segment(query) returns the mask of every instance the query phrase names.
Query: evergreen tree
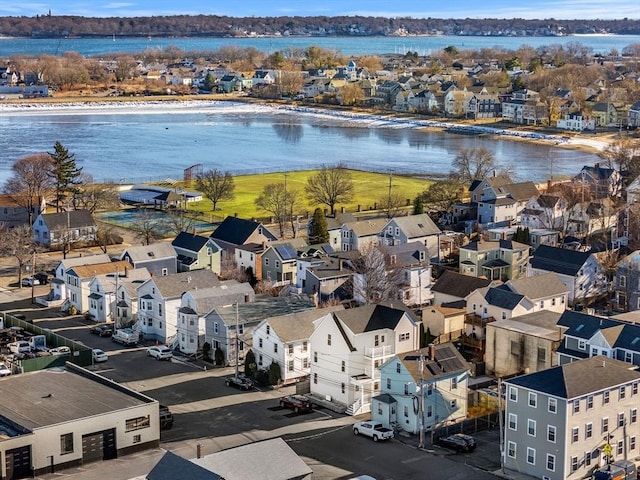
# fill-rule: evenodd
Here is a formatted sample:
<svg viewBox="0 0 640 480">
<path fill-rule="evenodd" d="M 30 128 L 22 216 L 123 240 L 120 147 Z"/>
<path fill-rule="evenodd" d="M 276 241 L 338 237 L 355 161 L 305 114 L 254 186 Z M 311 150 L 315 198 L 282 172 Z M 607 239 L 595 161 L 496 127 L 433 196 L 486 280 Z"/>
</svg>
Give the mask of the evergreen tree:
<svg viewBox="0 0 640 480">
<path fill-rule="evenodd" d="M 255 355 L 251 349 L 250 349 L 245 356 L 244 374 L 248 377 L 252 377 L 257 368 L 255 359 Z"/>
<path fill-rule="evenodd" d="M 327 223 L 326 218 L 321 208 L 316 208 L 313 215 L 310 226 L 309 237 L 309 244 L 314 244 L 327 243 L 329 240 L 329 236 Z"/>
<path fill-rule="evenodd" d="M 425 213 L 424 212 L 424 205 L 422 195 L 418 195 L 414 200 L 413 204 L 414 208 L 413 214 L 416 215 Z"/>
<path fill-rule="evenodd" d="M 281 378 L 281 370 L 279 365 L 277 361 L 275 361 L 270 364 L 269 371 L 268 370 L 269 384 L 272 385 L 276 385 L 280 382 Z"/>
<path fill-rule="evenodd" d="M 523 241 L 522 243 L 529 245 L 531 244 L 531 236 L 530 231 L 528 227 L 525 227 L 524 231 L 523 232 Z"/>
<path fill-rule="evenodd" d="M 216 87 L 216 77 L 212 74 L 209 72 L 205 77 L 203 86 L 205 91 L 213 91 Z"/>
<path fill-rule="evenodd" d="M 81 191 L 77 186 L 81 184 L 82 168 L 77 167 L 75 155 L 70 153 L 59 141 L 56 141 L 53 154 L 48 152 L 52 162 L 52 167 L 49 175 L 52 181 L 55 193 L 55 198 L 56 212 L 60 212 L 62 203 L 66 200 L 67 196 L 77 194 Z"/>
</svg>

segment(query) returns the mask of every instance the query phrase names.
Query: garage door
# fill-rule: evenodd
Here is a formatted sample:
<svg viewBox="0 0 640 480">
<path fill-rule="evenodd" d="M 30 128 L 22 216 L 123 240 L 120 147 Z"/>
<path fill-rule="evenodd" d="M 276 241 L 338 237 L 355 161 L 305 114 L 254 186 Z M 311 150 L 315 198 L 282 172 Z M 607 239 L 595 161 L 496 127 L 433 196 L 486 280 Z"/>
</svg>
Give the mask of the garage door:
<svg viewBox="0 0 640 480">
<path fill-rule="evenodd" d="M 7 477 L 6 475 L 7 480 L 18 479 L 32 477 L 31 462 L 31 450 L 29 445 L 22 447 L 6 451 L 5 456 L 5 462 Z"/>
<path fill-rule="evenodd" d="M 82 439 L 83 461 L 85 463 L 112 459 L 116 457 L 115 429 L 112 429 L 83 435 Z"/>
</svg>

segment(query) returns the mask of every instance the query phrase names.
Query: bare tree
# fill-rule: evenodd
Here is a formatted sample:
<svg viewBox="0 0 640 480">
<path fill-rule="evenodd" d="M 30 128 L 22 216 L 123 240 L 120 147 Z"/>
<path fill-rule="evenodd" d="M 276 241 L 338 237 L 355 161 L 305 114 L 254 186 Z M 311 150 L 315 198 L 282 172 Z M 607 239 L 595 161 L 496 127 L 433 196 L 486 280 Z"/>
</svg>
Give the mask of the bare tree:
<svg viewBox="0 0 640 480">
<path fill-rule="evenodd" d="M 177 235 L 181 232 L 189 232 L 194 228 L 195 222 L 193 218 L 186 216 L 184 210 L 180 209 L 170 209 L 165 211 L 165 218 L 162 223 L 164 227 L 163 229 L 167 234 L 169 233 Z"/>
<path fill-rule="evenodd" d="M 214 213 L 217 207 L 217 203 L 221 201 L 234 199 L 234 195 L 235 186 L 233 177 L 230 172 L 223 172 L 217 169 L 212 169 L 205 172 L 197 178 L 196 187 L 203 195 L 206 198 L 212 202 Z"/>
<path fill-rule="evenodd" d="M 32 259 L 36 252 L 37 245 L 34 240 L 32 229 L 29 225 L 20 225 L 10 229 L 0 232 L 0 254 L 13 258 L 17 261 L 18 277 L 18 283 L 22 288 L 22 274 L 26 266 Z"/>
<path fill-rule="evenodd" d="M 307 179 L 307 198 L 311 201 L 320 204 L 326 205 L 330 208 L 332 216 L 335 212 L 335 205 L 339 203 L 343 203 L 351 201 L 353 197 L 354 187 L 351 173 L 342 165 L 339 164 L 333 167 L 329 166 L 323 166 L 321 170 Z"/>
<path fill-rule="evenodd" d="M 618 138 L 613 142 L 606 146 L 599 156 L 604 159 L 609 167 L 617 170 L 630 181 L 637 177 L 640 173 L 640 142 L 624 136 Z"/>
<path fill-rule="evenodd" d="M 111 182 L 100 184 L 95 184 L 91 175 L 83 174 L 81 182 L 72 200 L 75 209 L 85 209 L 93 214 L 97 211 L 108 211 L 117 210 L 120 206 L 120 199 L 117 185 Z"/>
<path fill-rule="evenodd" d="M 492 152 L 482 147 L 478 148 L 463 148 L 453 161 L 452 166 L 453 168 L 452 175 L 457 177 L 460 182 L 464 184 L 469 184 L 478 179 L 483 179 L 489 175 L 495 168 L 495 159 Z"/>
<path fill-rule="evenodd" d="M 365 97 L 363 89 L 355 82 L 350 82 L 345 85 L 341 90 L 340 88 L 341 104 L 343 105 L 347 105 L 351 106 L 356 105 L 360 105 L 364 101 Z"/>
<path fill-rule="evenodd" d="M 122 237 L 118 234 L 115 227 L 106 223 L 102 223 L 98 229 L 96 233 L 96 245 L 100 248 L 103 253 L 107 253 L 109 246 L 115 244 L 120 244 L 124 241 Z"/>
<path fill-rule="evenodd" d="M 304 82 L 301 71 L 294 71 L 288 70 L 286 71 L 280 71 L 277 77 L 276 82 L 279 88 L 281 94 L 292 97 L 301 92 Z"/>
<path fill-rule="evenodd" d="M 398 287 L 403 279 L 402 270 L 396 266 L 392 257 L 384 246 L 378 245 L 369 245 L 362 250 L 360 256 L 353 261 L 354 275 L 352 282 L 353 294 L 354 299 L 358 299 L 366 303 L 378 303 L 396 298 Z"/>
<path fill-rule="evenodd" d="M 135 237 L 140 240 L 141 240 L 144 245 L 148 245 L 163 238 L 166 233 L 166 227 L 155 219 L 148 210 L 143 210 L 135 216 L 130 229 L 135 232 Z"/>
<path fill-rule="evenodd" d="M 10 194 L 17 204 L 26 209 L 28 213 L 30 226 L 33 223 L 34 207 L 42 201 L 47 190 L 53 186 L 53 184 L 49 173 L 51 169 L 52 165 L 50 156 L 46 153 L 40 153 L 20 158 L 12 165 L 12 175 L 5 185 L 4 189 L 5 193 Z"/>
<path fill-rule="evenodd" d="M 397 192 L 390 192 L 389 194 L 385 195 L 378 200 L 378 208 L 384 212 L 387 218 L 392 218 L 400 215 L 405 212 L 407 205 L 407 200 L 401 193 Z"/>
<path fill-rule="evenodd" d="M 462 185 L 456 178 L 450 176 L 443 180 L 432 183 L 427 190 L 424 191 L 422 195 L 423 201 L 432 209 L 439 211 L 448 211 L 454 203 L 460 200 Z"/>
<path fill-rule="evenodd" d="M 255 201 L 256 205 L 273 216 L 279 228 L 280 236 L 284 238 L 285 232 L 285 226 L 288 220 L 291 220 L 294 237 L 295 235 L 295 229 L 293 221 L 293 214 L 297 206 L 297 192 L 293 190 L 287 190 L 285 184 L 267 184 L 260 195 Z"/>
</svg>

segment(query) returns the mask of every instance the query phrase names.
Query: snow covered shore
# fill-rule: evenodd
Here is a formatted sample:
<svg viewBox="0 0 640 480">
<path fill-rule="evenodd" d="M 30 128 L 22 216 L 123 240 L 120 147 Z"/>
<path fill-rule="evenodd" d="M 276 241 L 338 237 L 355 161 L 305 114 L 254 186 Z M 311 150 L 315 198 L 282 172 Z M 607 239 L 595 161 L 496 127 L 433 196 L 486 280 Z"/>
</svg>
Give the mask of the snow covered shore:
<svg viewBox="0 0 640 480">
<path fill-rule="evenodd" d="M 440 121 L 407 117 L 341 111 L 293 105 L 278 105 L 220 101 L 194 101 L 110 101 L 31 103 L 0 103 L 0 115 L 67 115 L 90 114 L 94 115 L 127 114 L 204 114 L 211 115 L 233 113 L 295 114 L 342 121 L 354 127 L 367 128 L 435 128 L 450 133 L 495 135 L 503 137 L 577 147 L 586 147 L 598 150 L 604 149 L 608 143 L 596 139 L 577 137 L 569 139 L 563 136 L 513 129 L 504 129 L 478 125 L 464 125 Z"/>
</svg>

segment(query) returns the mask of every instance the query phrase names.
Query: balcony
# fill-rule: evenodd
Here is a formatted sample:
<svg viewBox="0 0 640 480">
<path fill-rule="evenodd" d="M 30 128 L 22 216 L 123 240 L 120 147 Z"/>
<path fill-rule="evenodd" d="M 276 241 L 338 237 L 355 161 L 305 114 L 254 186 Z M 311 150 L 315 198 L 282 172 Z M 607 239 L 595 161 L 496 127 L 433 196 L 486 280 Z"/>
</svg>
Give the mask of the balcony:
<svg viewBox="0 0 640 480">
<path fill-rule="evenodd" d="M 465 314 L 465 318 L 464 323 L 470 325 L 480 327 L 484 329 L 487 323 L 490 323 L 496 321 L 492 316 L 487 317 L 483 317 L 478 315 L 474 313 L 468 313 L 470 314 Z"/>
<path fill-rule="evenodd" d="M 392 356 L 394 353 L 394 349 L 392 345 L 383 345 L 385 346 L 369 347 L 365 347 L 364 357 L 374 360 Z"/>
</svg>

